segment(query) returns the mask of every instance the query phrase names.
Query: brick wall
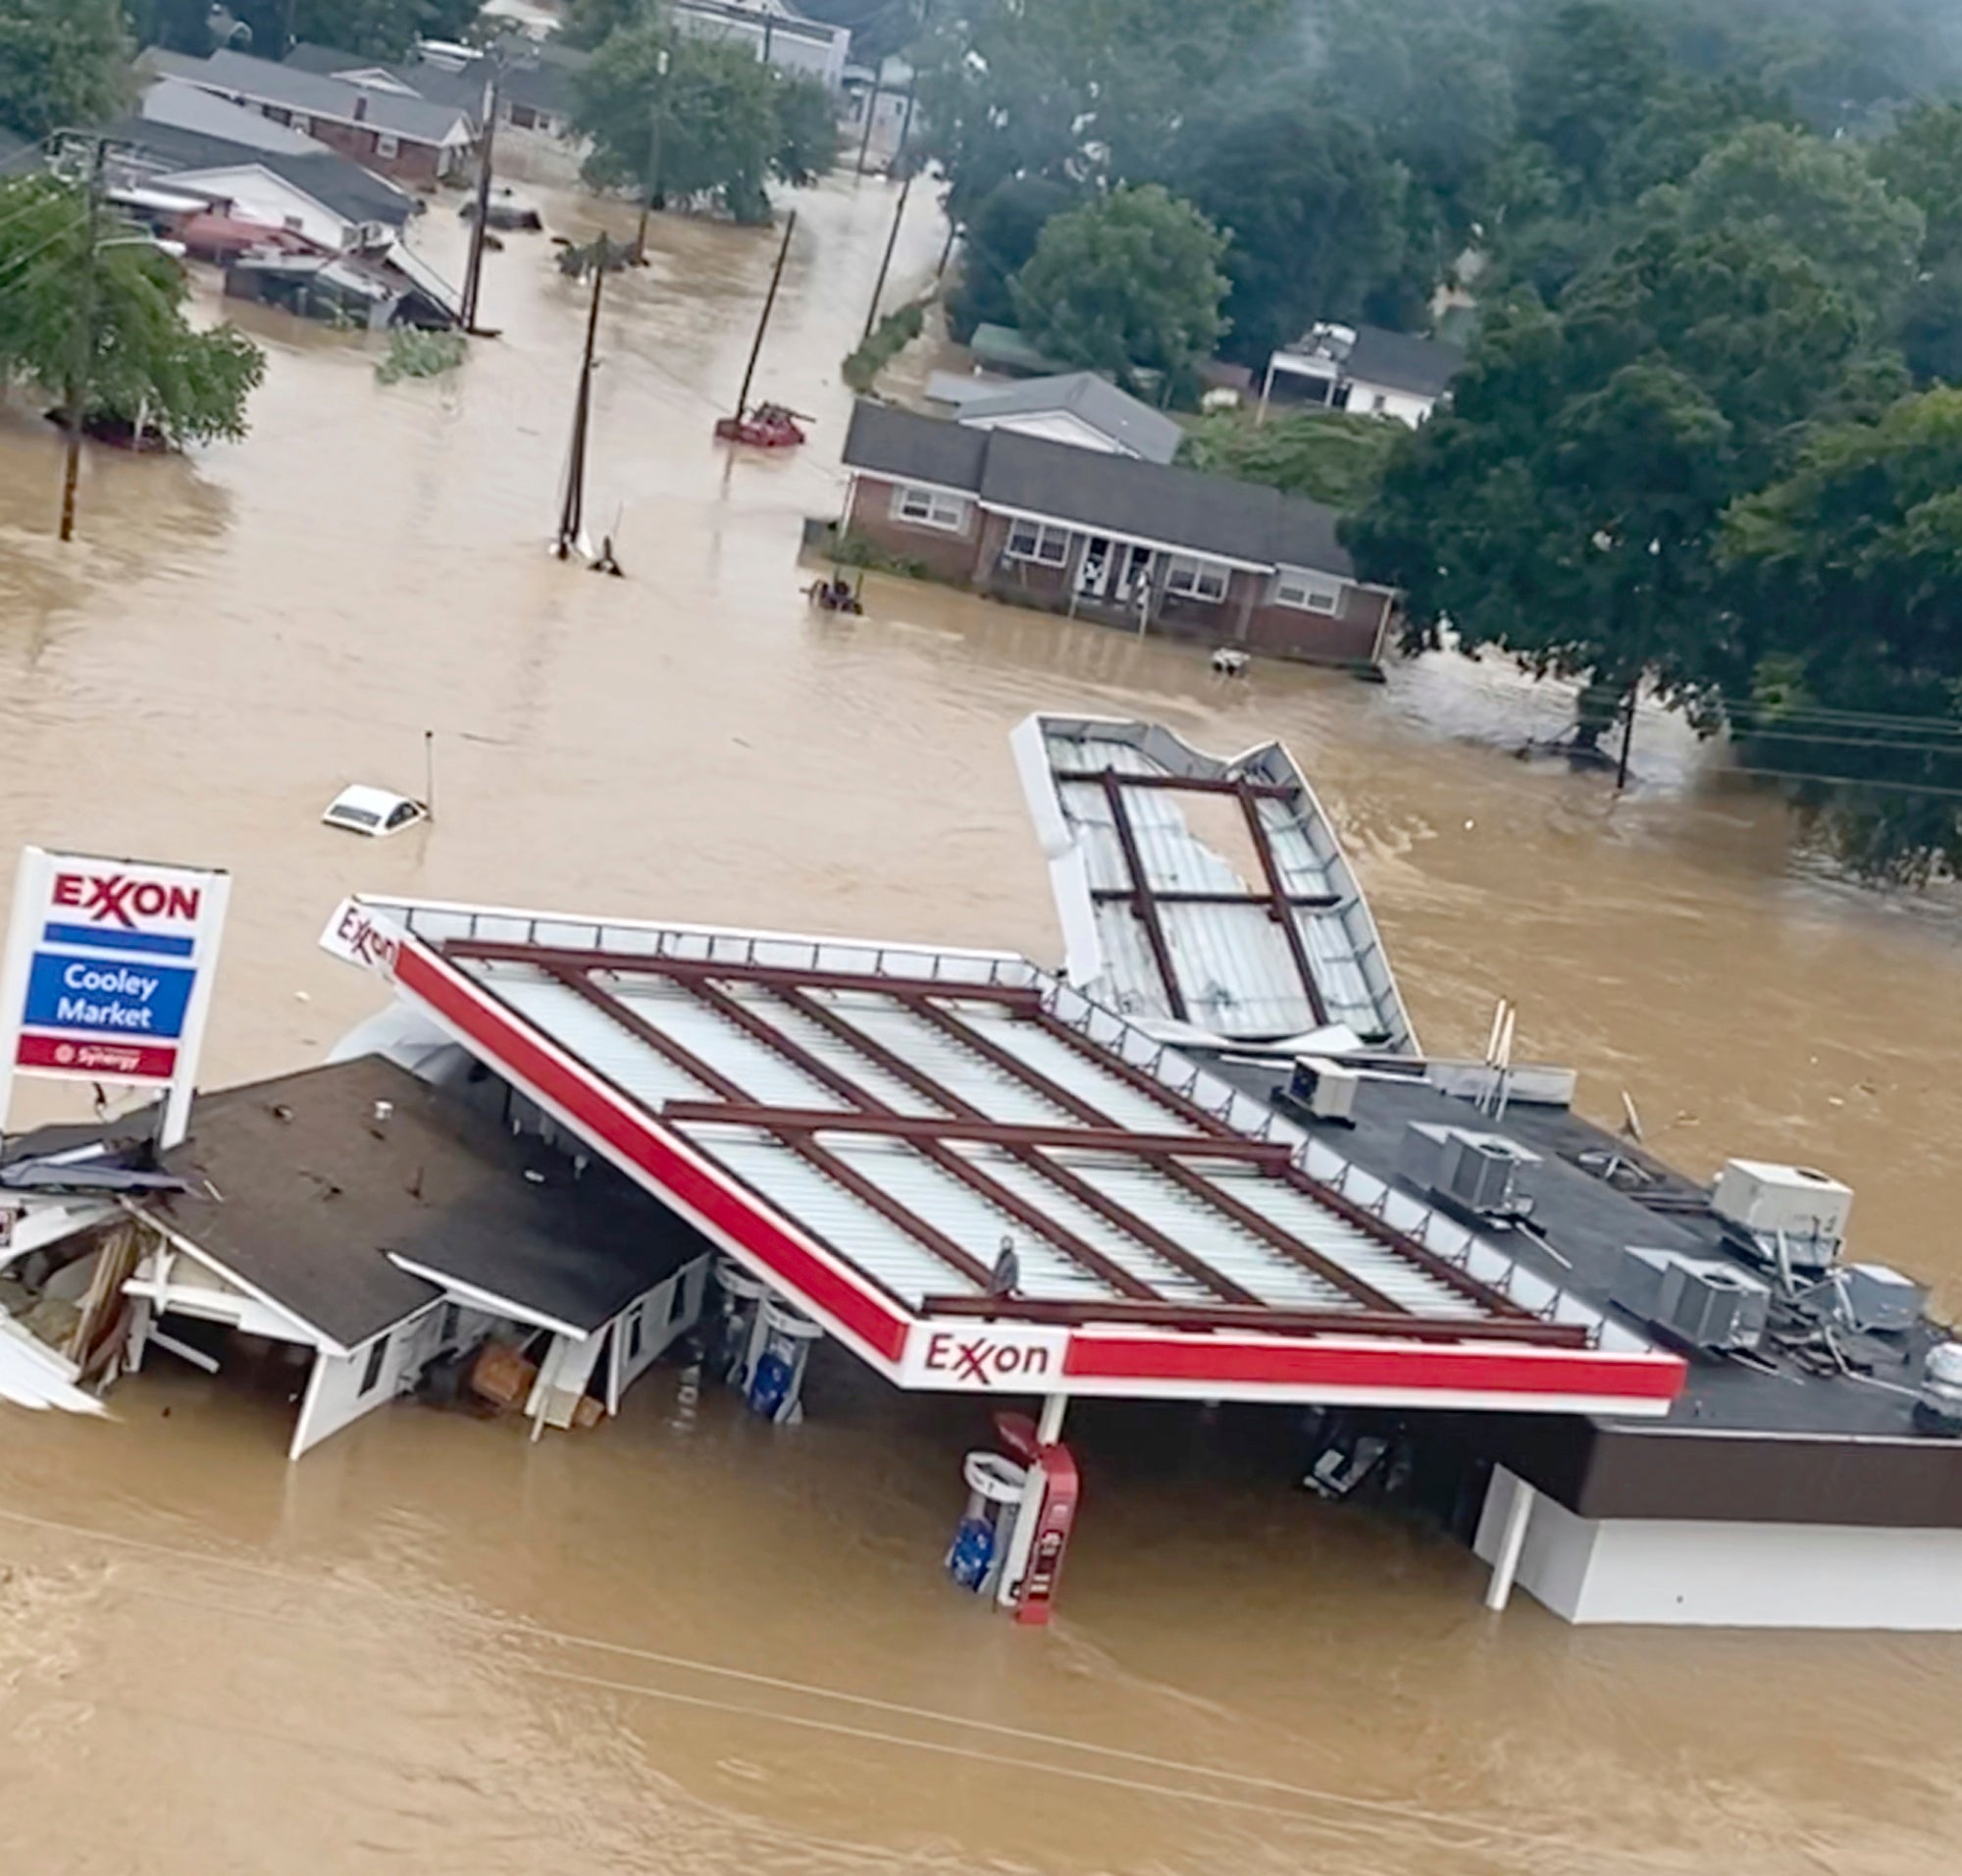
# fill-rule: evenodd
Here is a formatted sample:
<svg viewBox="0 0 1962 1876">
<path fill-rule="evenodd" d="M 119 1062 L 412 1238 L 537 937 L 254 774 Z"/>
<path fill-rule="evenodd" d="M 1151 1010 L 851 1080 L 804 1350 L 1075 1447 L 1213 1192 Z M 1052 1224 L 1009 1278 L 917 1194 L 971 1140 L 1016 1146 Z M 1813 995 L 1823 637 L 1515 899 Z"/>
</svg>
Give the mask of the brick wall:
<svg viewBox="0 0 1962 1876">
<path fill-rule="evenodd" d="M 1353 663 L 1369 662 L 1375 657 L 1377 639 L 1390 601 L 1384 596 L 1345 585 L 1341 612 L 1332 615 L 1269 603 L 1256 605 L 1251 614 L 1245 642 L 1251 650 L 1313 661 Z"/>
<path fill-rule="evenodd" d="M 433 188 L 440 179 L 443 153 L 437 146 L 399 138 L 396 155 L 384 157 L 378 145 L 382 133 L 371 126 L 314 118 L 309 121 L 307 133 L 367 169 L 407 186 Z M 253 107 L 276 122 L 290 123 L 293 113 L 283 108 L 260 104 Z"/>
<path fill-rule="evenodd" d="M 842 532 L 867 541 L 893 556 L 921 563 L 937 578 L 964 585 L 975 577 L 977 562 L 976 521 L 989 519 L 970 503 L 966 528 L 959 532 L 915 525 L 894 515 L 894 499 L 898 484 L 863 474 L 855 479 Z"/>
</svg>

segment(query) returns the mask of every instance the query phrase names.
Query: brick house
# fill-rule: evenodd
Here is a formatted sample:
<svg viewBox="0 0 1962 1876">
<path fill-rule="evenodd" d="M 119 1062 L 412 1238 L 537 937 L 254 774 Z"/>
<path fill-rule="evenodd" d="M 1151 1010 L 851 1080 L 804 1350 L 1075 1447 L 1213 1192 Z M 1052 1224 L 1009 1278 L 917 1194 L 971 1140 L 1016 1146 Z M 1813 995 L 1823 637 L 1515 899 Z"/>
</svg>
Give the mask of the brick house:
<svg viewBox="0 0 1962 1876">
<path fill-rule="evenodd" d="M 400 183 L 425 188 L 462 178 L 473 162 L 478 132 L 472 114 L 457 104 L 430 101 L 398 84 L 381 82 L 380 73 L 361 82 L 222 50 L 201 59 L 153 50 L 144 57 L 163 76 L 217 95 L 311 137 L 365 168 Z"/>
<path fill-rule="evenodd" d="M 840 531 L 948 581 L 996 597 L 1116 625 L 1200 637 L 1275 655 L 1347 666 L 1379 662 L 1395 603 L 1392 591 L 1360 582 L 1336 533 L 1336 511 L 1268 488 L 1002 430 L 985 431 L 860 400 L 848 435 L 843 459 L 852 475 Z"/>
</svg>

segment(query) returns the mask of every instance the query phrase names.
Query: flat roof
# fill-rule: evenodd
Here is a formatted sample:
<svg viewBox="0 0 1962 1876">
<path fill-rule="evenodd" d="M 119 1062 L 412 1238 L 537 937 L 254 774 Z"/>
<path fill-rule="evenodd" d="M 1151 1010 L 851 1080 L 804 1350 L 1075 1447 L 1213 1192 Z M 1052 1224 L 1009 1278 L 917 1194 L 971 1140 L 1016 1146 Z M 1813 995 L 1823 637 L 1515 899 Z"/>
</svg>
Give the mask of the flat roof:
<svg viewBox="0 0 1962 1876">
<path fill-rule="evenodd" d="M 1070 980 L 1129 1016 L 1169 1021 L 1232 1040 L 1272 1040 L 1341 1026 L 1356 1040 L 1398 1051 L 1415 1048 L 1414 1035 L 1379 932 L 1327 815 L 1286 750 L 1271 743 L 1227 759 L 1198 751 L 1161 726 L 1137 721 L 1036 714 L 1016 726 L 1011 745 L 1051 875 L 1066 944 Z M 1194 825 L 1205 808 L 1245 852 L 1250 879 Z"/>
<path fill-rule="evenodd" d="M 1427 1207 L 1400 1199 L 1293 1126 L 1019 957 L 363 898 L 337 912 L 323 943 L 392 977 L 398 992 L 599 1153 L 680 1212 L 900 1385 L 1094 1393 L 1659 1411 L 1678 1385 L 1681 1364 Z"/>
</svg>

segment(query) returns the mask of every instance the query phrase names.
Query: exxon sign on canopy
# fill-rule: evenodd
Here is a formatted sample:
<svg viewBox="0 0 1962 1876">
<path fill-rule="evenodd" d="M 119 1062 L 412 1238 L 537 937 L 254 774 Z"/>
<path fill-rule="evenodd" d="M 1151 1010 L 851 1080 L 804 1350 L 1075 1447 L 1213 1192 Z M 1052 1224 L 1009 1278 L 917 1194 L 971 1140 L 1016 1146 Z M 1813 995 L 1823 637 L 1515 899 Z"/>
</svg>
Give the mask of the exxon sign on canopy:
<svg viewBox="0 0 1962 1876">
<path fill-rule="evenodd" d="M 182 1134 L 208 1006 L 230 882 L 224 872 L 55 854 L 28 847 L 22 854 L 4 955 L 0 955 L 0 1127 L 5 1125 L 13 1079 L 20 1074 L 168 1088 L 163 1136 L 168 1145 Z"/>
</svg>

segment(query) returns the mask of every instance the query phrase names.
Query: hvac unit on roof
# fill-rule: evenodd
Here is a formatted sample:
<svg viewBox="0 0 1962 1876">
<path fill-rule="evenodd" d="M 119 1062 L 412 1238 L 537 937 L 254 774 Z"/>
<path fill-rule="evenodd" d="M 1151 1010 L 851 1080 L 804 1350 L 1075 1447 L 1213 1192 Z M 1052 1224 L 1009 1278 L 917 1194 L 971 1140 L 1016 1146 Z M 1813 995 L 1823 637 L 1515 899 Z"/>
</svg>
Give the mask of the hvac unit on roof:
<svg viewBox="0 0 1962 1876">
<path fill-rule="evenodd" d="M 1820 1271 L 1836 1264 L 1844 1244 L 1853 1195 L 1850 1188 L 1819 1171 L 1796 1165 L 1734 1159 L 1728 1161 L 1717 1178 L 1712 1199 L 1712 1211 L 1757 1255 L 1775 1264 L 1782 1259 L 1795 1271 Z"/>
<path fill-rule="evenodd" d="M 1540 1156 L 1504 1135 L 1439 1123 L 1413 1121 L 1406 1131 L 1400 1170 L 1413 1183 L 1449 1207 L 1494 1221 L 1520 1220 L 1531 1214 L 1533 1201 L 1521 1171 L 1539 1163 Z"/>
<path fill-rule="evenodd" d="M 1697 1348 L 1716 1351 L 1755 1349 L 1768 1327 L 1770 1286 L 1719 1260 L 1689 1257 L 1667 1249 L 1631 1247 L 1625 1251 L 1613 1291 L 1613 1302 L 1678 1340 Z"/>
<path fill-rule="evenodd" d="M 1301 1056 L 1296 1059 L 1289 1082 L 1281 1097 L 1281 1104 L 1315 1120 L 1352 1124 L 1356 1095 L 1362 1077 L 1356 1070 L 1321 1057 Z"/>
</svg>

